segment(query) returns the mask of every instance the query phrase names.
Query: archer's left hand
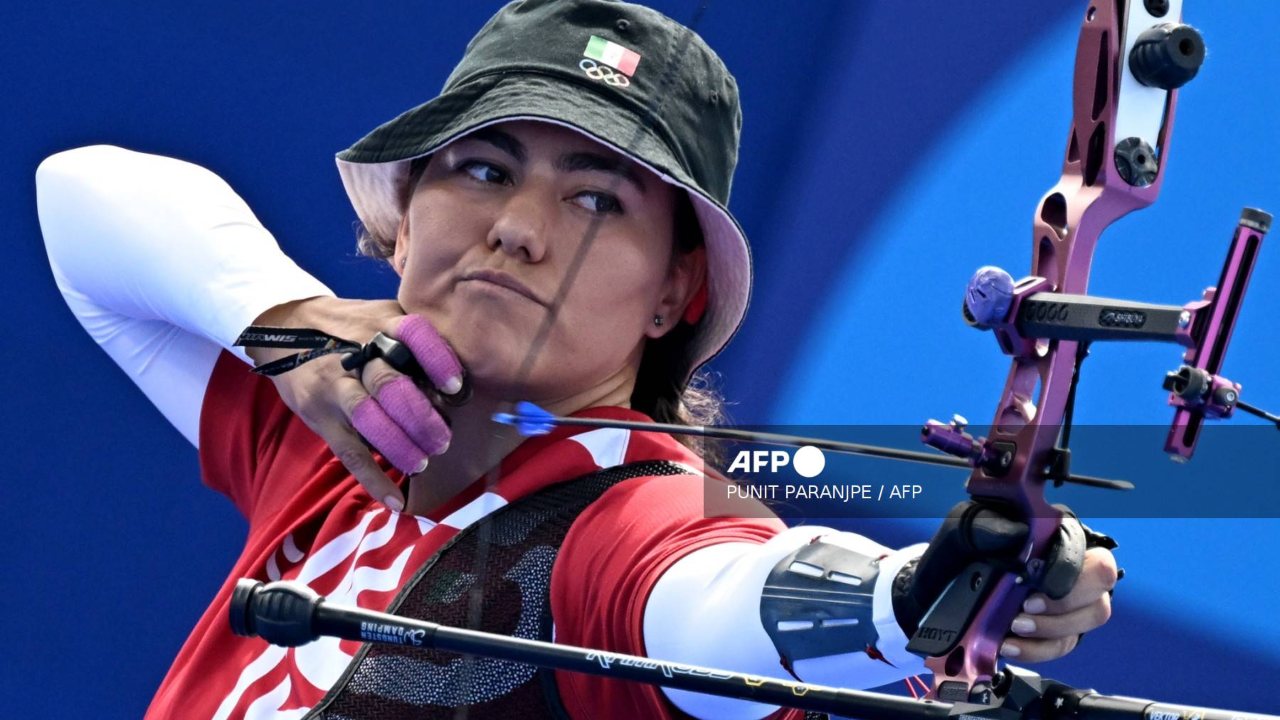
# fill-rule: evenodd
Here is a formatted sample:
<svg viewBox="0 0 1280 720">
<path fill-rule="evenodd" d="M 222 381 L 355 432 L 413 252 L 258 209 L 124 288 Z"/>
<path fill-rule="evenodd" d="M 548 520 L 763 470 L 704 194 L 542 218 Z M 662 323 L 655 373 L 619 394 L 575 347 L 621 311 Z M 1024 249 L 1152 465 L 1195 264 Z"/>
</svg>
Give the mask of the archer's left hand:
<svg viewBox="0 0 1280 720">
<path fill-rule="evenodd" d="M 1002 643 L 1000 655 L 1025 663 L 1052 660 L 1067 654 L 1076 646 L 1082 633 L 1096 629 L 1111 617 L 1110 592 L 1119 577 L 1116 561 L 1109 548 L 1115 547 L 1114 541 L 1085 527 L 1067 507 L 1057 506 L 1065 514 L 1038 590 L 1028 595 Z M 900 572 L 893 599 L 895 614 L 907 637 L 911 637 L 928 611 L 958 575 L 973 561 L 1010 564 L 1027 542 L 1028 525 L 1006 515 L 992 505 L 966 500 L 953 508 L 914 567 L 910 564 Z"/>
<path fill-rule="evenodd" d="M 1117 581 L 1118 571 L 1114 555 L 1107 548 L 1095 547 L 1087 550 L 1080 575 L 1069 593 L 1059 600 L 1054 600 L 1042 593 L 1032 593 L 1023 604 L 1022 612 L 1014 619 L 1011 630 L 1001 647 L 1001 656 L 1023 662 L 1043 662 L 1064 656 L 1075 648 L 1082 634 L 1100 627 L 1111 615 L 1111 591 Z"/>
</svg>

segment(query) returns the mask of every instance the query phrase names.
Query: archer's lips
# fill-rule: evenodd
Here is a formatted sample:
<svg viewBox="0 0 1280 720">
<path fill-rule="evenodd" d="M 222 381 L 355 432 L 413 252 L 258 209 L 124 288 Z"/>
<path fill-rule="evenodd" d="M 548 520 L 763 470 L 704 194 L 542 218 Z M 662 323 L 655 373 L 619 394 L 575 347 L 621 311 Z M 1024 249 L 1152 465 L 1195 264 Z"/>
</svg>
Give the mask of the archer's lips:
<svg viewBox="0 0 1280 720">
<path fill-rule="evenodd" d="M 489 269 L 480 269 L 467 272 L 460 278 L 460 282 L 480 282 L 492 284 L 515 292 L 540 305 L 548 305 L 530 289 L 511 274 L 499 270 Z"/>
</svg>

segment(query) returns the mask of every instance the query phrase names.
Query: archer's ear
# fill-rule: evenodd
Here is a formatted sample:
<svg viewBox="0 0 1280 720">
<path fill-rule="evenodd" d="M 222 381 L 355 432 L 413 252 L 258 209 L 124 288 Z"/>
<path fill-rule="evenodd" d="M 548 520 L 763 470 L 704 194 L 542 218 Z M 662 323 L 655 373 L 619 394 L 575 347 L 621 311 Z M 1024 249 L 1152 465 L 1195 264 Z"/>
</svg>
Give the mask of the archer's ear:
<svg viewBox="0 0 1280 720">
<path fill-rule="evenodd" d="M 402 277 L 407 263 L 409 251 L 409 214 L 407 208 L 398 226 L 394 242 L 394 248 L 393 253 L 389 260 L 393 270 L 398 276 Z"/>
<path fill-rule="evenodd" d="M 409 246 L 411 235 L 409 227 L 409 217 L 415 193 L 423 178 L 430 161 L 430 156 L 414 159 L 410 164 L 406 181 L 399 191 L 402 195 L 403 212 L 396 232 L 392 256 L 388 259 L 393 269 L 402 278 L 410 255 Z"/>
<path fill-rule="evenodd" d="M 707 264 L 705 247 L 701 246 L 688 253 L 678 252 L 671 265 L 658 304 L 654 307 L 653 314 L 663 318 L 663 324 L 649 324 L 646 329 L 646 336 L 656 339 L 663 336 L 681 321 L 690 302 L 706 281 Z"/>
</svg>

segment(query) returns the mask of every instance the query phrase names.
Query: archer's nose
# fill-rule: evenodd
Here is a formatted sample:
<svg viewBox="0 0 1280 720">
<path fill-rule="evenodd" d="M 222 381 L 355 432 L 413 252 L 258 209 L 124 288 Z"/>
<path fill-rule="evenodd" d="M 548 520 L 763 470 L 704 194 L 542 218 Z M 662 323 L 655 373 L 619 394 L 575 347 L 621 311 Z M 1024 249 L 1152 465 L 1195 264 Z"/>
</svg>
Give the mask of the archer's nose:
<svg viewBox="0 0 1280 720">
<path fill-rule="evenodd" d="M 546 254 L 546 234 L 549 224 L 549 215 L 554 212 L 554 199 L 546 197 L 530 187 L 512 196 L 504 205 L 487 238 L 487 245 L 492 250 L 503 252 L 523 262 L 540 263 Z"/>
</svg>

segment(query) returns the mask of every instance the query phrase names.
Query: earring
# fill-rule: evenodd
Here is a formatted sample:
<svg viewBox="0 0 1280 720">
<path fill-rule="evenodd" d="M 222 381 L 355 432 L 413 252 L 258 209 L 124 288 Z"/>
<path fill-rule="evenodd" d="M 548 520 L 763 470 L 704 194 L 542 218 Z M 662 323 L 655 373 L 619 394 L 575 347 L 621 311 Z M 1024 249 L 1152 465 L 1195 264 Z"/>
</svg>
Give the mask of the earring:
<svg viewBox="0 0 1280 720">
<path fill-rule="evenodd" d="M 398 265 L 400 270 L 404 270 L 407 264 L 407 255 L 406 257 L 402 257 L 399 261 Z"/>
<path fill-rule="evenodd" d="M 665 320 L 662 315 L 655 314 L 653 317 L 653 322 L 655 326 L 660 327 L 664 324 Z"/>
</svg>

